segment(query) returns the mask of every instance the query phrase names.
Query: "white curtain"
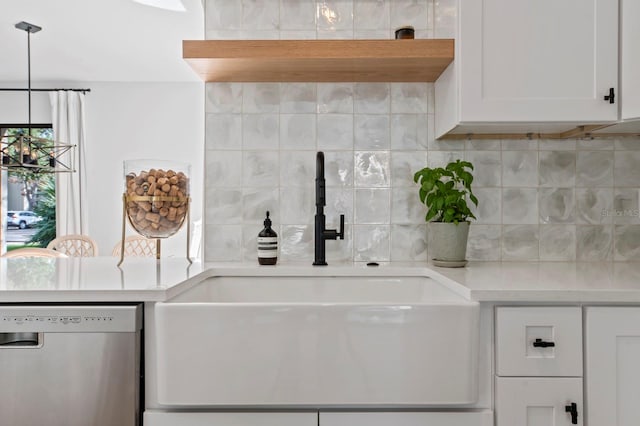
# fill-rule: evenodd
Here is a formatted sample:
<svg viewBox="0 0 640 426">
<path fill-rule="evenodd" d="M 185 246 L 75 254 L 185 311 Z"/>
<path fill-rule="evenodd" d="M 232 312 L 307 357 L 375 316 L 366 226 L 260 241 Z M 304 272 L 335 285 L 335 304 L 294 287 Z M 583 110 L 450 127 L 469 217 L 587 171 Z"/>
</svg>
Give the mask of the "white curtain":
<svg viewBox="0 0 640 426">
<path fill-rule="evenodd" d="M 65 91 L 50 92 L 54 138 L 57 142 L 75 145 L 75 152 L 66 153 L 63 161 L 67 164 L 72 164 L 76 172 L 70 173 L 56 173 L 56 208 L 57 236 L 73 234 L 89 234 L 86 201 L 86 169 L 85 146 L 85 96 L 83 92 Z"/>
</svg>

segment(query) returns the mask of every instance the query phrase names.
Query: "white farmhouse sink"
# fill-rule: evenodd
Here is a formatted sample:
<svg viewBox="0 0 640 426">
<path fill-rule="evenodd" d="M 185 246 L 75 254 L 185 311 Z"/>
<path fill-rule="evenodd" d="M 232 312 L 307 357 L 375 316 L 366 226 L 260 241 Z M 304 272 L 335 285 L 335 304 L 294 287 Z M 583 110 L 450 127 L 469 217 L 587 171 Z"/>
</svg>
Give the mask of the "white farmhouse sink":
<svg viewBox="0 0 640 426">
<path fill-rule="evenodd" d="M 417 405 L 470 404 L 477 399 L 477 343 L 479 316 L 478 304 L 467 300 L 443 284 L 424 276 L 385 277 L 381 276 L 345 276 L 326 277 L 296 276 L 215 276 L 165 303 L 156 303 L 158 402 L 163 405 L 214 406 L 250 405 L 255 406 L 310 406 Z"/>
</svg>

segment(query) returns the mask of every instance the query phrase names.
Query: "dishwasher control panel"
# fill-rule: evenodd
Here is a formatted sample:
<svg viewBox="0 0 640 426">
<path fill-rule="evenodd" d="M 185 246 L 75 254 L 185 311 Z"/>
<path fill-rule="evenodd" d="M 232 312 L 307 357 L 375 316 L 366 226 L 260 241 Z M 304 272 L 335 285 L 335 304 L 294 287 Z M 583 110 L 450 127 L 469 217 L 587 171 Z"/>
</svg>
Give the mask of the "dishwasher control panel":
<svg viewBox="0 0 640 426">
<path fill-rule="evenodd" d="M 140 306 L 24 306 L 0 305 L 0 332 L 94 332 L 130 332 L 139 330 L 141 311 Z"/>
<path fill-rule="evenodd" d="M 77 315 L 53 316 L 31 315 L 21 315 L 19 316 L 3 316 L 0 321 L 5 322 L 9 321 L 18 324 L 28 323 L 27 324 L 42 323 L 57 324 L 55 323 L 66 324 L 79 324 L 83 322 L 113 322 L 114 318 L 113 316 L 83 316 Z"/>
</svg>

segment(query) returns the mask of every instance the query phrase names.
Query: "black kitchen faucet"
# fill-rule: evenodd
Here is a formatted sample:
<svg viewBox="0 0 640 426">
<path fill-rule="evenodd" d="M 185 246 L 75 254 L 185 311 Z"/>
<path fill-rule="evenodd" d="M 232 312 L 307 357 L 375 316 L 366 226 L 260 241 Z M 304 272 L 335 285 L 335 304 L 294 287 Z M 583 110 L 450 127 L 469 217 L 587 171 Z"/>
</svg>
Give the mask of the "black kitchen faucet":
<svg viewBox="0 0 640 426">
<path fill-rule="evenodd" d="M 324 167 L 324 152 L 317 152 L 316 161 L 316 173 L 315 186 L 316 204 L 315 227 L 315 254 L 313 266 L 323 266 L 327 265 L 325 257 L 325 244 L 326 240 L 333 240 L 340 239 L 344 240 L 344 214 L 340 214 L 340 227 L 339 231 L 332 229 L 326 229 L 326 218 L 324 214 L 324 206 L 326 205 Z"/>
</svg>

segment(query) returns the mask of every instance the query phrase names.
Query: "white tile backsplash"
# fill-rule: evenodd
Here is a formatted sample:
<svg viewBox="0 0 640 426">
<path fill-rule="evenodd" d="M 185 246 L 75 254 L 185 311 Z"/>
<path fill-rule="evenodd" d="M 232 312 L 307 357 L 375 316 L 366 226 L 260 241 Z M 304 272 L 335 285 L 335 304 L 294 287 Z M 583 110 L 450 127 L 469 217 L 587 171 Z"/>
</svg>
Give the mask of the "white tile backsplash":
<svg viewBox="0 0 640 426">
<path fill-rule="evenodd" d="M 427 113 L 429 109 L 430 93 L 429 88 L 433 86 L 433 85 L 426 83 L 391 83 L 391 113 Z"/>
<path fill-rule="evenodd" d="M 280 114 L 280 148 L 284 150 L 316 150 L 316 114 Z"/>
<path fill-rule="evenodd" d="M 390 188 L 368 188 L 366 189 L 355 189 L 355 211 L 354 222 L 360 224 L 390 224 L 390 212 L 389 208 L 390 198 Z"/>
<path fill-rule="evenodd" d="M 548 224 L 567 223 L 575 223 L 575 188 L 540 188 L 538 192 L 538 200 L 540 223 Z"/>
<path fill-rule="evenodd" d="M 576 166 L 576 155 L 575 151 L 541 151 L 539 154 L 539 183 L 541 187 L 575 186 Z"/>
<path fill-rule="evenodd" d="M 354 147 L 358 150 L 389 150 L 390 146 L 389 123 L 389 115 L 368 115 L 356 114 L 354 118 Z"/>
<path fill-rule="evenodd" d="M 577 153 L 576 176 L 576 186 L 583 187 L 609 187 L 613 186 L 613 176 L 614 156 L 612 151 L 585 151 Z"/>
<path fill-rule="evenodd" d="M 539 225 L 503 225 L 502 260 L 524 261 L 539 258 Z"/>
<path fill-rule="evenodd" d="M 576 225 L 542 225 L 540 228 L 540 260 L 553 261 L 576 261 Z"/>
<path fill-rule="evenodd" d="M 613 222 L 613 191 L 609 188 L 576 188 L 576 224 L 609 224 Z"/>
<path fill-rule="evenodd" d="M 390 225 L 354 225 L 354 261 L 390 261 Z"/>
<path fill-rule="evenodd" d="M 428 145 L 428 122 L 425 115 L 417 114 L 392 114 L 390 118 L 390 129 L 391 149 L 395 151 L 398 150 L 426 150 Z"/>
<path fill-rule="evenodd" d="M 207 83 L 204 109 L 206 113 L 205 258 L 209 261 L 251 261 L 256 258 L 256 237 L 262 226 L 265 210 L 269 210 L 280 239 L 279 259 L 309 263 L 313 260 L 315 151 L 325 151 L 327 227 L 338 228 L 339 214 L 345 214 L 346 241 L 327 241 L 327 261 L 387 262 L 426 261 L 429 257 L 426 208 L 420 203 L 412 174 L 426 165 L 438 167 L 458 158 L 473 162 L 475 168 L 473 188 L 481 203 L 474 211 L 479 219 L 470 228 L 467 257 L 471 260 L 518 260 L 640 261 L 640 224 L 638 197 L 640 182 L 640 139 L 550 140 L 483 140 L 435 141 L 434 136 L 434 85 L 425 83 Z M 206 0 L 205 28 L 208 39 L 309 39 L 392 38 L 396 27 L 413 24 L 417 38 L 434 37 L 434 26 L 444 38 L 447 15 L 451 0 Z M 435 7 L 441 9 L 437 26 L 433 21 Z"/>
<path fill-rule="evenodd" d="M 352 149 L 354 143 L 353 138 L 353 128 L 354 116 L 351 114 L 321 114 L 317 116 L 317 146 L 319 150 L 348 150 Z"/>
<path fill-rule="evenodd" d="M 324 31 L 328 33 L 336 32 L 338 31 L 353 30 L 353 0 L 317 0 L 316 17 L 317 27 L 318 31 Z"/>
<path fill-rule="evenodd" d="M 393 29 L 403 26 L 411 25 L 417 30 L 424 30 L 428 28 L 430 20 L 429 18 L 430 14 L 429 6 L 433 4 L 427 0 L 392 0 L 390 10 L 390 24 Z"/>
<path fill-rule="evenodd" d="M 275 114 L 243 114 L 242 123 L 242 148 L 245 150 L 277 150 L 279 145 L 279 115 Z"/>
<path fill-rule="evenodd" d="M 379 151 L 374 151 L 370 152 L 364 151 L 356 151 L 354 154 L 355 181 L 354 182 L 356 187 L 386 187 L 390 186 L 390 160 L 389 152 Z"/>
<path fill-rule="evenodd" d="M 282 83 L 280 86 L 280 113 L 315 113 L 316 109 L 316 85 L 312 83 Z"/>
<path fill-rule="evenodd" d="M 537 224 L 539 215 L 538 210 L 538 196 L 537 189 L 533 188 L 502 188 L 502 195 L 503 208 L 502 213 L 502 224 Z"/>
<path fill-rule="evenodd" d="M 426 261 L 428 258 L 427 254 L 428 230 L 426 224 L 414 225 L 407 225 L 398 224 L 391 225 L 390 256 L 390 261 Z"/>
<path fill-rule="evenodd" d="M 508 187 L 538 187 L 538 151 L 502 151 L 502 178 L 503 186 Z"/>
<path fill-rule="evenodd" d="M 354 1 L 354 28 L 357 30 L 369 30 L 386 31 L 387 35 L 390 27 L 390 3 L 394 0 L 370 0 L 366 1 Z"/>
<path fill-rule="evenodd" d="M 604 261 L 612 259 L 613 239 L 613 225 L 578 225 L 576 228 L 576 253 L 578 261 Z"/>
<path fill-rule="evenodd" d="M 390 85 L 387 83 L 354 83 L 354 112 L 363 114 L 367 113 L 372 114 L 388 114 L 390 111 Z"/>
<path fill-rule="evenodd" d="M 280 28 L 283 30 L 305 30 L 309 28 L 315 28 L 316 22 L 316 7 L 315 2 L 307 0 L 280 0 Z"/>
</svg>

